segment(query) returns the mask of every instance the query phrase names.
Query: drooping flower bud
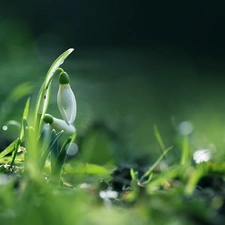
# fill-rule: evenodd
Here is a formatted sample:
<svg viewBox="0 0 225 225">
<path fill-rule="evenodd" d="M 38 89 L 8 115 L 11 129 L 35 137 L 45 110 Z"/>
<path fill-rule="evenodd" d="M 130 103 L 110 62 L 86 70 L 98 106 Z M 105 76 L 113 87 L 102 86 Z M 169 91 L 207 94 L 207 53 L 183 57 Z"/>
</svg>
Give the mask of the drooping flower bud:
<svg viewBox="0 0 225 225">
<path fill-rule="evenodd" d="M 76 101 L 74 94 L 70 86 L 69 82 L 69 77 L 67 73 L 66 72 L 62 72 L 59 76 L 59 84 L 60 82 L 57 98 L 57 102 L 59 110 L 63 118 L 68 125 L 72 124 L 74 122 L 76 115 L 77 108 Z"/>
<path fill-rule="evenodd" d="M 59 131 L 60 131 L 64 130 L 65 133 L 71 134 L 75 132 L 76 132 L 76 128 L 71 124 L 69 125 L 63 120 L 56 118 L 49 114 L 45 114 L 44 119 L 43 117 L 44 122 L 48 123 L 55 129 Z"/>
</svg>

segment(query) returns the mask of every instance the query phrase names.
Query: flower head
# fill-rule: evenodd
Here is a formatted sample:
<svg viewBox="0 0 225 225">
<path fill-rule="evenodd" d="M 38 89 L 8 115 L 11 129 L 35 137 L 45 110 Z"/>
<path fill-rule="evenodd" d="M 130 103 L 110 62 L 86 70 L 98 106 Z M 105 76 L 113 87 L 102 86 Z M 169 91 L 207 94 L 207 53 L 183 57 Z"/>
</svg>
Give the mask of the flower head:
<svg viewBox="0 0 225 225">
<path fill-rule="evenodd" d="M 70 86 L 69 82 L 69 77 L 67 73 L 66 72 L 62 72 L 59 76 L 59 84 L 60 82 L 57 98 L 57 102 L 59 110 L 63 118 L 68 125 L 72 124 L 74 122 L 76 115 L 77 108 L 76 101 L 74 94 Z"/>
<path fill-rule="evenodd" d="M 71 134 L 75 132 L 76 132 L 76 128 L 71 124 L 69 125 L 63 120 L 56 118 L 49 114 L 45 114 L 44 118 L 43 119 L 45 122 L 50 124 L 54 129 L 59 130 L 59 131 L 64 130 L 65 133 Z"/>
</svg>

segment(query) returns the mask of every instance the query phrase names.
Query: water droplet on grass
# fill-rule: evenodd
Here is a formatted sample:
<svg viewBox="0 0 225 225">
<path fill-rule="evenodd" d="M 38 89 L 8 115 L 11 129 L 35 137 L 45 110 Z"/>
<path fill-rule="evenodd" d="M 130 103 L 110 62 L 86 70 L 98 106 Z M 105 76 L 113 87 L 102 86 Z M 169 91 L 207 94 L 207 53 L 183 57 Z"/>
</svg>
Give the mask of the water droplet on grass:
<svg viewBox="0 0 225 225">
<path fill-rule="evenodd" d="M 189 121 L 185 121 L 181 123 L 180 122 L 178 129 L 181 135 L 185 136 L 191 134 L 193 131 L 193 126 L 191 122 Z"/>
<path fill-rule="evenodd" d="M 8 130 L 10 126 L 16 127 L 16 128 L 20 129 L 21 125 L 20 123 L 14 120 L 9 120 L 4 126 L 3 124 L 2 130 L 7 131 Z"/>
<path fill-rule="evenodd" d="M 74 143 L 70 144 L 68 144 L 66 148 L 66 150 L 67 154 L 71 156 L 75 155 L 78 151 L 78 146 Z"/>
<path fill-rule="evenodd" d="M 5 131 L 8 130 L 8 126 L 5 125 L 1 128 Z"/>
</svg>

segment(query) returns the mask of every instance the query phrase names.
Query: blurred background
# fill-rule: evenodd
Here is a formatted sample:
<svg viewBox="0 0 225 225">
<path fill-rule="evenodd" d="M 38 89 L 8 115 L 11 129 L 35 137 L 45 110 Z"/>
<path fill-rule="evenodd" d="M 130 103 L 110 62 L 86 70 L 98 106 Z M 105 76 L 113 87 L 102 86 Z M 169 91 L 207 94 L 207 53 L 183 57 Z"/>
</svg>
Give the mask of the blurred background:
<svg viewBox="0 0 225 225">
<path fill-rule="evenodd" d="M 101 127 L 108 136 L 112 137 L 117 145 L 108 149 L 125 161 L 140 157 L 154 160 L 160 153 L 154 134 L 153 127 L 156 124 L 167 147 L 172 146 L 181 135 L 191 135 L 194 151 L 200 149 L 210 149 L 213 153 L 214 157 L 222 161 L 225 155 L 224 147 L 225 141 L 225 40 L 225 2 L 221 0 L 213 1 L 173 1 L 159 0 L 155 1 L 111 0 L 85 0 L 81 1 L 73 0 L 59 1 L 41 0 L 33 2 L 25 0 L 17 1 L 0 1 L 0 68 L 1 126 L 5 125 L 10 119 L 14 121 L 8 129 L 1 131 L 3 137 L 11 137 L 18 132 L 14 122 L 20 122 L 23 109 L 27 96 L 31 94 L 35 97 L 48 69 L 53 61 L 63 52 L 72 46 L 75 50 L 62 66 L 70 75 L 73 89 L 77 98 L 78 112 L 76 123 L 78 134 L 84 135 L 89 127 Z M 56 105 L 57 82 L 54 82 L 49 110 L 50 113 L 60 116 Z M 100 142 L 105 138 L 100 135 Z"/>
</svg>

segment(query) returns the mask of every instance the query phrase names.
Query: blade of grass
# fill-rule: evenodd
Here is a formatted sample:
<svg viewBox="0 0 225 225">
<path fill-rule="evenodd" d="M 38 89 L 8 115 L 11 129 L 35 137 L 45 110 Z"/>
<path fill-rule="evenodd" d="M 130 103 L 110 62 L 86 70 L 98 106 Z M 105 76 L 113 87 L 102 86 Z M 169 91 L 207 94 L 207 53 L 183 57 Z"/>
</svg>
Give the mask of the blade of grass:
<svg viewBox="0 0 225 225">
<path fill-rule="evenodd" d="M 187 162 L 188 164 L 189 158 L 190 147 L 189 142 L 189 137 L 187 136 L 185 136 L 183 142 L 182 150 L 181 163 L 180 161 L 181 165 L 185 165 Z"/>
<path fill-rule="evenodd" d="M 133 168 L 130 169 L 130 173 L 132 181 L 132 182 L 137 183 L 136 181 L 138 180 L 138 172 L 135 172 Z"/>
<path fill-rule="evenodd" d="M 50 149 L 51 153 L 50 157 L 51 163 L 51 172 L 55 166 L 57 157 L 58 157 L 59 151 L 58 141 L 56 139 L 56 135 L 57 135 L 55 130 L 53 128 L 51 138 L 52 140 L 56 140 L 51 146 L 51 151 Z"/>
<path fill-rule="evenodd" d="M 184 172 L 184 171 L 188 168 L 180 165 L 176 165 L 163 172 L 158 175 L 156 175 L 154 179 L 149 183 L 148 184 L 146 189 L 148 193 L 150 193 L 161 186 L 162 185 L 166 182 L 171 180 L 172 179 L 182 176 Z"/>
<path fill-rule="evenodd" d="M 154 133 L 157 141 L 159 145 L 161 150 L 162 150 L 162 154 L 166 149 L 161 136 L 159 132 L 158 128 L 155 124 L 154 127 Z"/>
<path fill-rule="evenodd" d="M 25 105 L 24 112 L 23 110 L 22 124 L 20 132 L 20 140 L 22 140 L 24 135 L 24 127 L 23 120 L 26 119 L 26 121 L 28 116 L 30 104 L 30 99 L 29 97 Z"/>
<path fill-rule="evenodd" d="M 185 187 L 184 191 L 186 195 L 192 195 L 200 178 L 204 175 L 204 171 L 201 166 L 199 166 L 195 168 L 194 167 L 191 174 Z"/>
<path fill-rule="evenodd" d="M 151 173 L 146 181 L 142 182 L 143 183 L 138 182 L 139 185 L 142 186 L 147 184 L 152 180 L 153 174 L 154 173 Z"/>
<path fill-rule="evenodd" d="M 43 154 L 40 160 L 40 169 L 42 170 L 46 161 L 47 158 L 50 152 L 53 148 L 54 145 L 57 144 L 58 139 L 59 139 L 64 132 L 65 131 L 62 131 L 58 133 L 50 143 L 50 145 L 46 146 L 44 150 L 43 149 Z"/>
<path fill-rule="evenodd" d="M 6 155 L 14 151 L 14 150 L 16 146 L 20 140 L 18 137 L 17 139 L 12 142 L 5 150 L 0 153 L 0 158 L 2 158 Z"/>
<path fill-rule="evenodd" d="M 67 139 L 64 143 L 61 149 L 57 160 L 57 164 L 61 167 L 62 167 L 66 156 L 66 149 L 67 145 L 71 143 L 72 138 L 71 137 Z"/>
<path fill-rule="evenodd" d="M 171 147 L 167 149 L 160 155 L 160 156 L 156 162 L 150 167 L 140 179 L 140 183 L 142 183 L 142 182 L 146 177 L 150 176 L 150 175 L 155 168 L 158 164 L 168 152 L 169 151 L 173 148 Z"/>
<path fill-rule="evenodd" d="M 71 143 L 71 139 L 73 138 L 69 137 L 63 144 L 63 145 L 60 150 L 60 152 L 56 161 L 56 163 L 54 169 L 52 171 L 53 178 L 54 182 L 58 182 L 59 184 L 61 172 L 66 156 L 66 149 L 67 145 Z"/>
<path fill-rule="evenodd" d="M 23 117 L 21 118 L 23 118 L 21 123 L 22 125 L 21 124 L 20 134 L 20 138 L 19 136 L 20 142 L 19 140 L 16 146 L 15 145 L 15 150 L 13 151 L 11 164 L 10 165 L 12 168 L 12 164 L 13 165 L 18 151 L 20 146 L 20 143 L 23 141 L 24 137 L 24 132 L 25 124 L 27 124 L 27 119 L 29 111 L 30 102 L 30 98 L 29 97 L 25 105 L 25 107 L 23 113 Z M 26 119 L 26 123 L 24 122 Z"/>
</svg>

